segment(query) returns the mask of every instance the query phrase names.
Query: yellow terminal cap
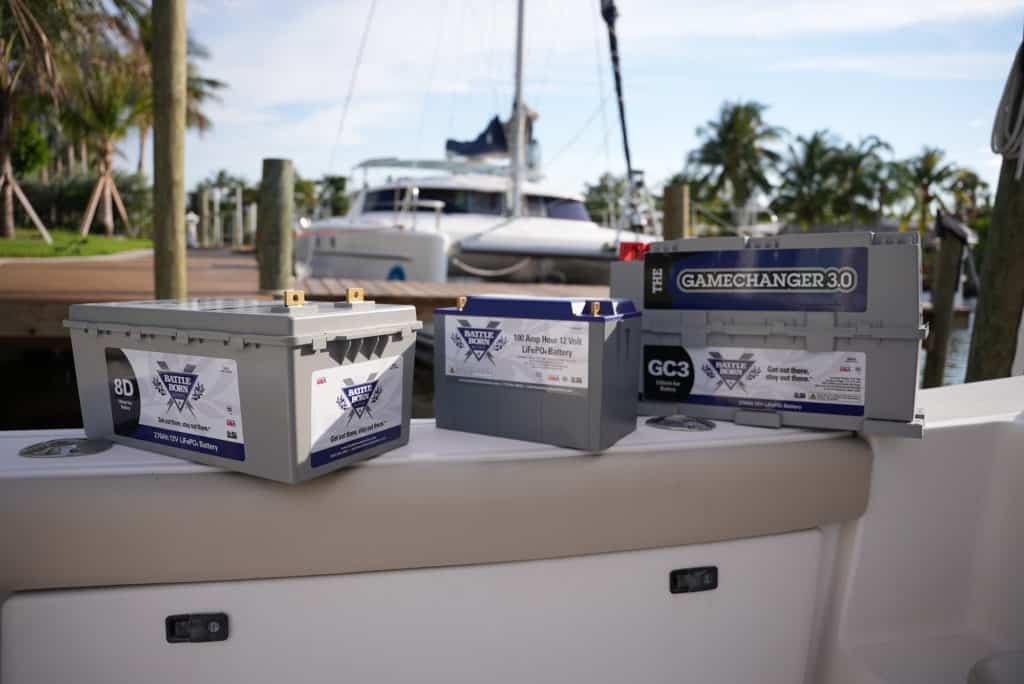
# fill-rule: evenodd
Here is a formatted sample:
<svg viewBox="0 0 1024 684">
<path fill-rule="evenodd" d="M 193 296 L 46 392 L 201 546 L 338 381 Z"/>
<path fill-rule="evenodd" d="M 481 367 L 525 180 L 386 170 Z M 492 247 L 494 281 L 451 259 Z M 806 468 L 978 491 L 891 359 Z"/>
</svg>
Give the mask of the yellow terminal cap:
<svg viewBox="0 0 1024 684">
<path fill-rule="evenodd" d="M 285 307 L 303 306 L 305 301 L 305 295 L 303 290 L 285 290 L 283 294 L 283 299 Z"/>
<path fill-rule="evenodd" d="M 357 302 L 362 302 L 364 299 L 364 289 L 359 287 L 351 287 L 346 289 L 345 296 L 346 302 L 350 303 Z"/>
</svg>

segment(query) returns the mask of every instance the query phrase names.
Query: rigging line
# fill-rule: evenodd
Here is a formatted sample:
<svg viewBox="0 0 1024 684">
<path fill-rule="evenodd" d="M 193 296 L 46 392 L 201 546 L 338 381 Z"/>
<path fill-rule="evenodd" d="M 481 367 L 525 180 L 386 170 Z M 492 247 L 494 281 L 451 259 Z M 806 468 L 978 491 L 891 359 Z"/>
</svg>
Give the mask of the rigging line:
<svg viewBox="0 0 1024 684">
<path fill-rule="evenodd" d="M 551 157 L 547 163 L 548 167 L 552 166 L 558 158 L 578 141 L 589 128 L 603 110 L 606 102 L 610 94 L 606 93 L 599 104 L 586 120 L 579 130 L 556 152 Z"/>
<path fill-rule="evenodd" d="M 329 172 L 333 170 L 336 152 L 339 145 L 356 84 L 375 10 L 377 0 L 370 0 L 369 10 L 357 53 L 349 86 L 343 106 L 334 144 L 332 148 L 328 168 Z"/>
<path fill-rule="evenodd" d="M 467 2 L 463 1 L 462 10 L 459 14 L 459 27 L 456 33 L 458 44 L 456 54 L 461 64 L 461 56 L 464 51 L 464 31 L 465 19 L 467 8 Z M 452 87 L 449 99 L 449 110 L 448 131 L 449 135 L 454 135 L 455 109 L 455 99 L 458 92 L 459 88 Z"/>
<path fill-rule="evenodd" d="M 493 103 L 493 111 L 498 114 L 501 110 L 501 99 L 498 92 L 497 82 L 497 77 L 501 68 L 499 56 L 497 36 L 497 8 L 498 0 L 493 0 L 490 6 L 490 33 L 488 42 L 491 48 L 486 54 L 486 65 L 484 71 L 486 77 L 491 83 L 491 87 Z"/>
<path fill-rule="evenodd" d="M 605 162 L 605 170 L 610 169 L 610 154 L 609 145 L 610 131 L 608 123 L 607 108 L 603 105 L 607 98 L 604 82 L 604 71 L 602 67 L 601 37 L 600 25 L 598 22 L 598 14 L 591 12 L 595 53 L 595 62 L 598 78 L 599 94 L 602 98 L 601 108 L 604 156 Z"/>
<path fill-rule="evenodd" d="M 534 111 L 539 112 L 544 111 L 540 104 L 547 104 L 552 82 L 551 75 L 551 64 L 555 46 L 558 41 L 559 31 L 565 17 L 567 2 L 558 2 L 556 6 L 555 14 L 551 16 L 551 21 L 544 25 L 547 30 L 543 35 L 543 39 L 547 43 L 542 67 L 538 72 L 540 77 L 534 82 L 535 102 Z"/>
<path fill-rule="evenodd" d="M 435 79 L 440 48 L 444 32 L 448 4 L 447 0 L 442 0 L 441 24 L 437 34 L 434 47 L 429 79 L 426 90 L 423 97 L 421 108 L 419 124 L 416 139 L 416 156 L 419 157 L 422 141 L 427 109 L 427 105 Z"/>
</svg>

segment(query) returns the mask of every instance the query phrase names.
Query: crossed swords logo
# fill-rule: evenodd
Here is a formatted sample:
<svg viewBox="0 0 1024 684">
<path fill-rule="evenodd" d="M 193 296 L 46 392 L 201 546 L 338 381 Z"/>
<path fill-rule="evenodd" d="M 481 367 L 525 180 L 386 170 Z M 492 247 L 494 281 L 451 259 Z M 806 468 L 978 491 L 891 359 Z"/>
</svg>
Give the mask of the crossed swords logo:
<svg viewBox="0 0 1024 684">
<path fill-rule="evenodd" d="M 456 346 L 461 349 L 465 345 L 467 349 L 464 361 L 474 357 L 479 361 L 487 358 L 493 365 L 495 362 L 493 353 L 501 350 L 506 342 L 506 338 L 500 336 L 500 321 L 489 321 L 484 328 L 475 327 L 467 320 L 459 319 L 457 333 L 453 333 L 452 338 Z"/>
<path fill-rule="evenodd" d="M 718 382 L 712 391 L 717 391 L 723 384 L 730 390 L 738 387 L 746 393 L 748 390 L 743 380 L 752 380 L 760 373 L 760 369 L 754 365 L 754 353 L 744 353 L 737 359 L 725 359 L 720 352 L 712 351 L 708 353 L 709 361 L 702 366 L 702 370 L 711 379 L 718 378 Z"/>
<path fill-rule="evenodd" d="M 194 372 L 197 367 L 193 364 L 186 364 L 181 371 L 172 371 L 166 362 L 157 360 L 159 382 L 153 383 L 156 390 L 161 394 L 169 394 L 169 399 L 165 410 L 169 411 L 172 406 L 177 408 L 179 412 L 188 409 L 193 416 L 196 414 L 190 402 L 201 398 L 205 390 L 202 384 L 196 384 L 199 376 Z"/>
<path fill-rule="evenodd" d="M 361 418 L 365 415 L 373 418 L 370 407 L 378 401 L 382 392 L 377 373 L 371 373 L 364 382 L 356 384 L 351 378 L 345 378 L 342 393 L 337 399 L 338 407 L 345 411 L 346 407 L 351 408 L 346 424 L 351 423 L 354 418 Z"/>
</svg>

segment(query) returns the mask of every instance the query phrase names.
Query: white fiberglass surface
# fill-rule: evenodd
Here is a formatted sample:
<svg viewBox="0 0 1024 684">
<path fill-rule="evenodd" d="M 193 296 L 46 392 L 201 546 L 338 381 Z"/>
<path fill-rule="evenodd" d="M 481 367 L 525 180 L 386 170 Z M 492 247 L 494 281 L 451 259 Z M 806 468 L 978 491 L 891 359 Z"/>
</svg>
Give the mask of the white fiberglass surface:
<svg viewBox="0 0 1024 684">
<path fill-rule="evenodd" d="M 927 415 L 924 439 L 870 438 L 874 459 L 869 505 L 863 517 L 845 529 L 846 562 L 839 569 L 834 632 L 820 681 L 826 684 L 879 683 L 922 684 L 963 684 L 973 663 L 997 651 L 1024 648 L 1024 585 L 1019 581 L 1024 562 L 1024 422 L 1024 377 L 923 391 L 919 402 Z"/>
<path fill-rule="evenodd" d="M 85 435 L 81 429 L 0 432 L 0 478 L 39 477 L 61 477 L 73 474 L 84 476 L 143 472 L 223 472 L 218 469 L 118 444 L 103 452 L 87 456 L 61 459 L 31 459 L 17 455 L 21 448 L 45 440 Z M 356 467 L 384 467 L 413 462 L 524 460 L 579 457 L 578 451 L 541 444 L 477 434 L 438 429 L 431 418 L 411 421 L 411 435 L 409 444 Z M 766 429 L 719 422 L 711 432 L 677 432 L 656 429 L 646 425 L 640 417 L 637 430 L 624 438 L 605 453 L 656 451 L 670 447 L 675 450 L 774 444 L 847 438 L 850 433 L 790 429 Z"/>
<path fill-rule="evenodd" d="M 31 593 L 14 596 L 3 607 L 1 668 L 5 684 L 72 680 L 77 683 L 214 681 L 223 682 L 504 682 L 671 683 L 682 682 L 788 684 L 803 682 L 807 665 L 822 533 L 808 531 L 722 543 L 541 561 L 296 579 Z M 169 614 L 223 612 L 229 616 L 229 638 L 217 643 L 166 643 L 164 621 Z M 719 588 L 695 593 L 670 594 L 669 574 L 675 569 L 717 566 Z"/>
</svg>

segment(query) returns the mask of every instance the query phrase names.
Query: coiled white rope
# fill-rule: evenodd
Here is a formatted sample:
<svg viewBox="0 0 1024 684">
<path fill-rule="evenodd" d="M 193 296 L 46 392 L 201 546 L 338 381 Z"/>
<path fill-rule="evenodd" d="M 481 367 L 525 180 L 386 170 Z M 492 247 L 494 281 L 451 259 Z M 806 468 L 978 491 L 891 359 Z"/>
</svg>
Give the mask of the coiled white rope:
<svg viewBox="0 0 1024 684">
<path fill-rule="evenodd" d="M 1024 171 L 1024 42 L 1017 51 L 996 113 L 992 131 L 991 148 L 994 153 L 1002 155 L 1005 159 L 1017 159 L 1015 178 L 1020 180 Z"/>
</svg>

